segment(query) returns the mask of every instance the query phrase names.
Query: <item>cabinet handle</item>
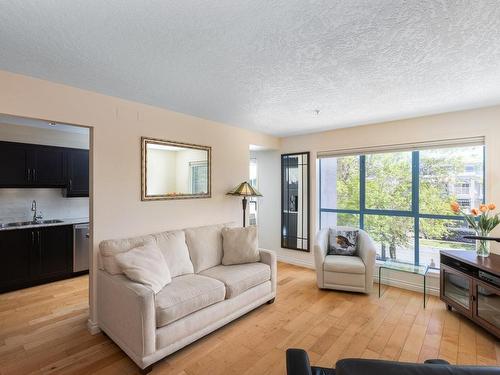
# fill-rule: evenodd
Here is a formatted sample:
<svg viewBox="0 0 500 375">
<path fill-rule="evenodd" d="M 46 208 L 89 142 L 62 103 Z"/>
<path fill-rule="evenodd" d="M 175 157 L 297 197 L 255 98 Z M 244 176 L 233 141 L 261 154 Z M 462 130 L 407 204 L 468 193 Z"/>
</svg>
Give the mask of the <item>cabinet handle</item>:
<svg viewBox="0 0 500 375">
<path fill-rule="evenodd" d="M 72 189 L 72 180 L 70 177 L 69 184 L 69 188 L 71 192 Z"/>
<path fill-rule="evenodd" d="M 36 181 L 36 169 L 33 169 L 33 180 Z"/>
<path fill-rule="evenodd" d="M 27 168 L 27 179 L 29 183 L 31 179 L 31 169 L 29 168 Z"/>
<path fill-rule="evenodd" d="M 32 242 L 32 246 L 34 246 L 34 240 L 35 242 L 34 235 L 34 231 L 31 232 Z"/>
</svg>

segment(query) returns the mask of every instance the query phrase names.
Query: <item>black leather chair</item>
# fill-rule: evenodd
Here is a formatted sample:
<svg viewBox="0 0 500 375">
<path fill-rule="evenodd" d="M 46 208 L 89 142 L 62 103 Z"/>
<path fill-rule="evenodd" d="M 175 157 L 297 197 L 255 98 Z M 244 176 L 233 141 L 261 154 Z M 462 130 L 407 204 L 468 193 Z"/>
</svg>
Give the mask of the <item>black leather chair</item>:
<svg viewBox="0 0 500 375">
<path fill-rule="evenodd" d="M 451 365 L 446 361 L 437 359 L 433 360 L 428 360 L 423 364 L 364 359 L 344 359 L 337 361 L 335 369 L 325 368 L 310 366 L 308 355 L 303 349 L 287 349 L 286 356 L 287 375 L 500 375 L 500 367 L 466 366 L 459 366 Z"/>
</svg>

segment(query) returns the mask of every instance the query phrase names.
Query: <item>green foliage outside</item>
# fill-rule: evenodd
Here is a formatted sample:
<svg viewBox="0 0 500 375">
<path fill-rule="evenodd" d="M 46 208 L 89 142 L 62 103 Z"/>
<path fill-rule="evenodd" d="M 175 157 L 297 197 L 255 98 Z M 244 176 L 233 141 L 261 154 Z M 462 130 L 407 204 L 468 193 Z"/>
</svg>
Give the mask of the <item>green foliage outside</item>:
<svg viewBox="0 0 500 375">
<path fill-rule="evenodd" d="M 366 155 L 366 207 L 369 209 L 411 211 L 412 184 L 411 165 L 411 153 L 398 153 Z M 464 170 L 464 160 L 459 157 L 451 157 L 445 153 L 435 153 L 431 152 L 420 152 L 420 213 L 451 215 L 450 202 L 455 199 L 450 193 L 448 188 L 454 181 L 454 177 Z M 395 259 L 397 247 L 407 247 L 412 245 L 413 241 L 414 221 L 413 217 L 403 217 L 376 215 L 365 215 L 365 228 L 376 242 L 381 244 L 382 255 Z M 338 208 L 359 210 L 359 160 L 358 156 L 337 158 L 337 196 Z M 420 237 L 426 239 L 440 239 L 448 235 L 450 226 L 455 222 L 451 220 L 427 220 L 420 220 Z M 347 214 L 338 214 L 338 225 L 359 226 L 359 215 Z"/>
</svg>

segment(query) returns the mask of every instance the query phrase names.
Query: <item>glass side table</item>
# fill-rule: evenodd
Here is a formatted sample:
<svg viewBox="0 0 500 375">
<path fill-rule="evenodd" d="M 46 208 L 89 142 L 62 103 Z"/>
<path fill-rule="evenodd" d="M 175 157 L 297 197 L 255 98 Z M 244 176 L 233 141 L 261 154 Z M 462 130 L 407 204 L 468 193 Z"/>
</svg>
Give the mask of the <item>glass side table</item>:
<svg viewBox="0 0 500 375">
<path fill-rule="evenodd" d="M 400 262 L 389 260 L 387 260 L 379 264 L 378 276 L 379 298 L 381 297 L 381 273 L 382 269 L 386 269 L 396 271 L 403 272 L 420 275 L 423 277 L 423 283 L 424 305 L 424 309 L 426 306 L 426 278 L 429 267 L 428 265 L 416 265 L 409 263 Z"/>
</svg>

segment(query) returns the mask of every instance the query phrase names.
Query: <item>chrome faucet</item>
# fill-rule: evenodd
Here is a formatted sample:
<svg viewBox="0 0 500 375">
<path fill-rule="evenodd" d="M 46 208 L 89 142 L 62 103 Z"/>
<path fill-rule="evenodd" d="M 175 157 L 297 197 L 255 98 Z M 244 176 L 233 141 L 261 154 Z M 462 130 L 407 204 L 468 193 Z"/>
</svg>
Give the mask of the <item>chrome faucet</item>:
<svg viewBox="0 0 500 375">
<path fill-rule="evenodd" d="M 39 221 L 38 220 L 42 219 L 43 217 L 40 211 L 37 215 L 37 204 L 36 200 L 33 200 L 32 202 L 31 209 L 32 213 L 33 211 L 33 217 L 32 221 L 35 223 Z"/>
</svg>

